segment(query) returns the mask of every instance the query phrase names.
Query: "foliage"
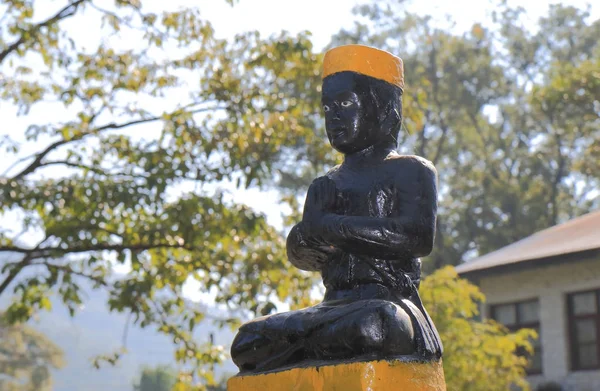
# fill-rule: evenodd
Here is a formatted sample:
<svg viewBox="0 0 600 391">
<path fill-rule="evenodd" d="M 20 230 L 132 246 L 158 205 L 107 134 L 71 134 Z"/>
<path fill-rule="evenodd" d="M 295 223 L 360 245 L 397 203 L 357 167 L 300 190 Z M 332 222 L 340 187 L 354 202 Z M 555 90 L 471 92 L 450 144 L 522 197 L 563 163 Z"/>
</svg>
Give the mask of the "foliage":
<svg viewBox="0 0 600 391">
<path fill-rule="evenodd" d="M 176 383 L 177 381 L 177 375 L 171 368 L 162 366 L 163 367 L 151 368 L 144 368 L 140 376 L 139 383 L 134 386 L 134 391 L 171 391 Z"/>
<path fill-rule="evenodd" d="M 133 324 L 152 328 L 171 336 L 177 348 L 176 359 L 191 371 L 186 375 L 201 387 L 211 383 L 210 365 L 226 357 L 222 348 L 193 340 L 193 330 L 207 316 L 202 309 L 182 297 L 182 285 L 191 280 L 199 284 L 201 291 L 215 293 L 217 302 L 239 311 L 234 317 L 215 320 L 235 326 L 247 314 L 266 314 L 274 310 L 273 298 L 299 306 L 309 304 L 307 292 L 314 279 L 287 266 L 282 235 L 245 204 L 234 202 L 227 190 L 252 186 L 269 187 L 311 163 L 297 163 L 299 150 L 325 161 L 326 145 L 314 131 L 319 62 L 306 35 L 263 38 L 252 31 L 229 41 L 217 38 L 209 22 L 202 19 L 197 8 L 153 12 L 148 1 L 122 0 L 107 2 L 87 0 L 63 0 L 43 9 L 39 2 L 7 0 L 0 7 L 0 99 L 20 115 L 1 141 L 2 155 L 11 165 L 0 178 L 0 214 L 17 219 L 17 225 L 0 227 L 0 256 L 19 254 L 0 268 L 0 295 L 14 298 L 6 313 L 10 322 L 22 322 L 51 307 L 50 295 L 56 294 L 74 315 L 83 301 L 81 289 L 83 279 L 108 292 L 111 311 L 128 313 Z M 122 351 L 100 357 L 113 364 Z M 131 269 L 126 275 L 115 273 L 115 265 Z"/>
<path fill-rule="evenodd" d="M 192 389 L 182 379 L 178 379 L 177 372 L 173 368 L 166 366 L 159 366 L 155 368 L 150 368 L 148 367 L 143 369 L 138 384 L 134 384 L 133 391 L 188 391 Z M 206 387 L 207 391 L 226 391 L 227 387 L 226 384 L 228 378 L 232 376 L 232 374 L 226 374 L 217 381 Z"/>
<path fill-rule="evenodd" d="M 52 380 L 50 371 L 64 366 L 63 352 L 42 334 L 25 324 L 11 324 L 7 322 L 3 314 L 0 314 L 0 389 L 4 391 L 52 391 Z"/>
<path fill-rule="evenodd" d="M 517 351 L 533 352 L 530 340 L 536 337 L 535 330 L 524 329 L 514 333 L 508 332 L 505 327 L 491 320 L 479 321 L 479 306 L 484 300 L 484 296 L 476 286 L 459 277 L 453 267 L 447 266 L 436 271 L 424 280 L 420 289 L 423 302 L 438 330 L 444 346 L 444 355 L 443 362 L 446 381 L 448 390 L 474 391 L 505 391 L 516 385 L 526 391 L 530 388 L 524 379 L 527 360 L 524 356 L 517 355 Z"/>
<path fill-rule="evenodd" d="M 590 20 L 589 11 L 560 5 L 551 6 L 548 13 L 534 26 L 526 24 L 527 16 L 522 8 L 512 8 L 501 2 L 495 7 L 493 25 L 476 24 L 466 33 L 456 32 L 427 16 L 410 13 L 410 1 L 379 1 L 355 8 L 359 20 L 354 28 L 338 34 L 334 43 L 359 43 L 372 44 L 400 55 L 404 61 L 407 87 L 404 96 L 405 126 L 413 134 L 400 140 L 403 150 L 421 155 L 433 161 L 440 174 L 440 204 L 436 248 L 426 267 L 433 270 L 445 264 L 457 264 L 470 257 L 495 250 L 540 230 L 599 207 L 598 144 L 600 137 L 600 107 L 596 98 L 600 95 L 600 43 L 600 20 Z"/>
</svg>

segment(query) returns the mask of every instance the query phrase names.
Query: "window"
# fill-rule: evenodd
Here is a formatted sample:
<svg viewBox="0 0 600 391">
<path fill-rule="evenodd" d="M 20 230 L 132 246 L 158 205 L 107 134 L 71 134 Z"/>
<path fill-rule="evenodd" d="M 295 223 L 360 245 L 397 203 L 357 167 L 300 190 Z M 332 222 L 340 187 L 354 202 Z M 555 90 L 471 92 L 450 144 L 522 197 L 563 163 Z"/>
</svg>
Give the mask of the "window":
<svg viewBox="0 0 600 391">
<path fill-rule="evenodd" d="M 539 301 L 536 299 L 521 302 L 495 305 L 491 306 L 491 318 L 504 325 L 511 331 L 516 331 L 523 328 L 533 329 L 537 332 L 538 338 L 532 342 L 534 350 L 534 354 L 530 358 L 530 364 L 527 370 L 527 374 L 538 374 L 542 373 L 542 352 L 539 315 Z"/>
<path fill-rule="evenodd" d="M 571 355 L 571 366 L 573 370 L 600 369 L 600 351 L 599 334 L 600 321 L 599 298 L 600 290 L 589 291 L 570 294 L 568 298 L 569 323 Z"/>
</svg>

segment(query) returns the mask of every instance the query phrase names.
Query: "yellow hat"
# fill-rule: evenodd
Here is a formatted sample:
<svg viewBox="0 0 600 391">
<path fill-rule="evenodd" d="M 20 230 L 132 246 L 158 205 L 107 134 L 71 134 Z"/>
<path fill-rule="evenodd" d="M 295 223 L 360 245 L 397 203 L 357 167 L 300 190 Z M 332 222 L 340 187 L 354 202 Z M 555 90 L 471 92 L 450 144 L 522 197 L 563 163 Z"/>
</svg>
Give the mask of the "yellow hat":
<svg viewBox="0 0 600 391">
<path fill-rule="evenodd" d="M 325 54 L 322 79 L 339 72 L 350 71 L 383 80 L 404 90 L 404 82 L 403 61 L 389 52 L 362 45 L 346 45 L 331 49 Z"/>
</svg>

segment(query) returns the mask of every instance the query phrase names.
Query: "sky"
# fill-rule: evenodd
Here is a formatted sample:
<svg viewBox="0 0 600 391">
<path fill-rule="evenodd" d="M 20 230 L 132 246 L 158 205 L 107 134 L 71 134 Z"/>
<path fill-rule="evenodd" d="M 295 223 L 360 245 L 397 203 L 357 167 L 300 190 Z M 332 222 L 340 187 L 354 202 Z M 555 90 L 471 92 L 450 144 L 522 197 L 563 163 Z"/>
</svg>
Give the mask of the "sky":
<svg viewBox="0 0 600 391">
<path fill-rule="evenodd" d="M 241 0 L 233 9 L 222 1 L 212 0 L 175 0 L 176 3 L 184 5 L 198 5 L 214 26 L 217 33 L 225 37 L 232 36 L 236 33 L 249 30 L 259 30 L 266 35 L 285 30 L 295 33 L 306 30 L 311 31 L 315 47 L 319 49 L 328 44 L 331 36 L 343 28 L 347 28 L 353 25 L 355 18 L 352 14 L 352 7 L 368 2 L 359 0 L 304 0 L 300 1 L 264 0 Z M 475 23 L 490 19 L 491 6 L 498 1 L 482 0 L 459 0 L 455 1 L 441 0 L 413 1 L 407 0 L 407 6 L 410 11 L 424 15 L 428 14 L 441 23 L 444 23 L 446 15 L 451 15 L 456 24 L 455 28 L 460 31 L 468 30 Z M 527 10 L 529 21 L 533 24 L 538 18 L 546 13 L 550 4 L 562 3 L 564 5 L 573 5 L 579 8 L 585 8 L 589 1 L 585 0 L 568 0 L 564 1 L 538 0 L 517 1 L 508 0 L 508 4 L 514 6 L 520 5 Z M 600 6 L 594 6 L 592 10 L 592 17 L 597 17 L 600 12 Z"/>
</svg>

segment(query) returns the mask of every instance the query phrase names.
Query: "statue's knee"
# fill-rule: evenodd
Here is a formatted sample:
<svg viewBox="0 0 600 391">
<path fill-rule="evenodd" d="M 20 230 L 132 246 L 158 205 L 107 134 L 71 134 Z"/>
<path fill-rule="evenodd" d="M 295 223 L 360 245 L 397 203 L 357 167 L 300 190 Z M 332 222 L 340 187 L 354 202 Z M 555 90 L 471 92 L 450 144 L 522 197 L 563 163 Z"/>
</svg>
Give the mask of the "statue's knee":
<svg viewBox="0 0 600 391">
<path fill-rule="evenodd" d="M 393 303 L 387 302 L 375 308 L 381 320 L 382 328 L 382 332 L 385 336 L 385 340 L 384 349 L 397 354 L 409 354 L 414 352 L 414 330 L 411 319 L 407 312 L 399 306 Z"/>
<path fill-rule="evenodd" d="M 253 366 L 258 358 L 259 359 L 260 354 L 257 354 L 259 349 L 267 345 L 268 341 L 264 336 L 252 333 L 240 331 L 233 340 L 231 347 L 231 358 L 238 367 L 246 369 L 254 369 L 246 367 Z"/>
<path fill-rule="evenodd" d="M 375 310 L 369 310 L 364 313 L 357 316 L 357 329 L 356 342 L 359 349 L 367 351 L 367 350 L 378 349 L 383 346 L 385 337 L 383 330 L 382 318 Z"/>
<path fill-rule="evenodd" d="M 398 334 L 408 334 L 412 339 L 412 325 L 408 316 L 402 309 L 393 303 L 382 301 L 373 301 L 370 306 L 366 307 L 362 312 L 356 314 L 357 331 L 357 336 L 361 343 L 371 348 L 384 348 L 390 338 L 398 338 Z"/>
<path fill-rule="evenodd" d="M 376 311 L 382 320 L 383 327 L 389 331 L 397 330 L 401 330 L 411 335 L 414 335 L 411 318 L 406 311 L 396 304 L 388 302 L 376 307 Z"/>
<path fill-rule="evenodd" d="M 382 301 L 366 308 L 362 313 L 356 313 L 357 324 L 356 347 L 365 352 L 374 350 L 393 355 L 402 355 L 411 354 L 415 352 L 414 331 L 410 317 L 403 309 L 394 303 Z"/>
</svg>

